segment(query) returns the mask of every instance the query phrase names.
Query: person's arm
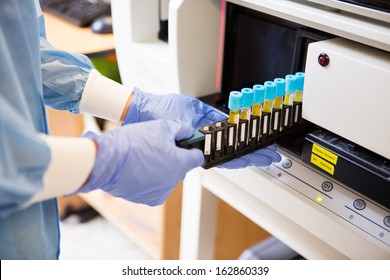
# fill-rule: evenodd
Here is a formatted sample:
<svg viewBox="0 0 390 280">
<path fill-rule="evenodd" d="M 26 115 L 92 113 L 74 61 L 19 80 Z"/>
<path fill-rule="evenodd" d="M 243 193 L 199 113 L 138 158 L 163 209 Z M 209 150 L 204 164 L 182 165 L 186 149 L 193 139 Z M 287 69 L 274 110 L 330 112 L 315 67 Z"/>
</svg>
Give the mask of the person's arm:
<svg viewBox="0 0 390 280">
<path fill-rule="evenodd" d="M 134 201 L 151 205 L 161 204 L 177 184 L 189 170 L 202 164 L 203 158 L 200 151 L 177 148 L 174 142 L 191 136 L 193 129 L 184 123 L 173 121 L 157 121 L 125 126 L 100 136 L 89 133 L 80 138 L 62 138 L 45 135 L 46 127 L 43 108 L 41 101 L 41 79 L 38 52 L 39 42 L 34 32 L 27 32 L 29 25 L 25 26 L 22 15 L 27 13 L 18 13 L 15 6 L 24 12 L 31 8 L 32 2 L 28 2 L 29 5 L 9 0 L 7 9 L 0 9 L 0 56 L 2 63 L 0 67 L 1 78 L 0 91 L 0 217 L 5 217 L 36 202 L 63 195 L 100 189 L 119 197 Z M 19 21 L 9 27 L 10 11 L 16 11 Z M 33 40 L 30 48 L 15 48 Z M 21 58 L 25 64 L 18 63 Z M 30 19 L 30 24 L 37 23 Z"/>
<path fill-rule="evenodd" d="M 19 209 L 27 207 L 37 202 L 63 195 L 88 192 L 93 190 L 100 189 L 114 196 L 138 203 L 150 205 L 158 205 L 163 203 L 179 182 L 183 179 L 187 172 L 203 163 L 202 151 L 195 149 L 190 150 L 178 148 L 175 143 L 192 135 L 193 129 L 185 123 L 178 121 L 168 121 L 158 120 L 123 126 L 100 136 L 90 132 L 80 138 L 53 137 L 37 133 L 20 114 L 12 109 L 12 105 L 5 103 L 0 98 L 0 105 L 5 109 L 0 111 L 0 126 L 2 130 L 0 138 L 0 148 L 2 155 L 0 162 L 0 216 L 7 215 Z"/>
<path fill-rule="evenodd" d="M 87 114 L 116 122 L 120 121 L 126 106 L 129 101 L 132 90 L 100 74 L 97 70 L 93 68 L 90 61 L 86 56 L 79 54 L 74 54 L 55 49 L 47 42 L 45 38 L 41 37 L 40 41 L 43 93 L 45 104 L 55 109 L 62 110 L 67 110 L 76 114 L 80 113 Z"/>
<path fill-rule="evenodd" d="M 6 216 L 35 202 L 58 196 L 72 193 L 81 187 L 91 172 L 96 154 L 95 147 L 92 140 L 85 138 L 60 138 L 39 134 L 33 127 L 30 120 L 18 110 L 17 104 L 11 103 L 6 98 L 0 97 L 0 126 L 1 130 L 0 137 L 0 216 Z"/>
<path fill-rule="evenodd" d="M 31 0 L 21 4 L 21 1 L 1 1 L 0 18 L 0 80 L 0 216 L 5 217 L 37 200 L 32 199 L 47 189 L 50 194 L 43 196 L 38 200 L 42 200 L 71 192 L 81 186 L 91 171 L 95 158 L 93 141 L 89 139 L 74 139 L 74 141 L 63 141 L 55 146 L 48 139 L 55 140 L 47 135 L 44 141 L 40 134 L 47 131 L 41 94 L 41 69 L 39 63 L 39 43 L 37 23 L 33 12 L 34 4 Z M 50 171 L 62 170 L 66 176 L 58 177 L 57 172 Z M 71 164 L 66 165 L 66 160 L 73 160 Z M 56 149 L 64 149 L 63 155 L 59 155 L 61 151 Z M 63 166 L 70 169 L 63 170 L 59 167 Z M 25 17 L 30 13 L 32 17 Z M 73 151 L 68 151 L 71 146 Z"/>
<path fill-rule="evenodd" d="M 49 164 L 43 176 L 42 188 L 32 196 L 29 200 L 25 202 L 24 207 L 32 204 L 36 202 L 64 195 L 68 195 L 73 193 L 80 189 L 87 181 L 93 168 L 97 151 L 95 143 L 90 139 L 86 138 L 64 137 L 56 137 L 40 134 L 39 137 L 48 147 L 51 155 Z"/>
<path fill-rule="evenodd" d="M 51 151 L 51 161 L 44 175 L 43 188 L 24 204 L 27 205 L 63 194 L 84 193 L 99 189 L 118 197 L 134 202 L 150 205 L 158 205 L 163 203 L 168 197 L 171 192 L 184 177 L 188 171 L 203 164 L 203 157 L 202 152 L 196 149 L 190 150 L 178 148 L 174 142 L 190 136 L 193 132 L 191 127 L 180 121 L 166 121 L 158 120 L 145 123 L 141 123 L 124 126 L 99 136 L 91 132 L 86 133 L 82 138 L 60 138 L 41 135 L 42 139 L 47 143 Z"/>
<path fill-rule="evenodd" d="M 205 125 L 225 119 L 226 117 L 198 99 L 178 94 L 160 95 L 150 94 L 136 88 L 132 90 L 101 75 L 97 70 L 93 69 L 89 59 L 85 56 L 73 54 L 53 49 L 44 37 L 44 32 L 41 32 L 41 46 L 44 95 L 46 104 L 57 109 L 68 110 L 74 113 L 83 113 L 109 120 L 122 123 L 122 125 L 160 119 L 167 120 L 180 120 L 191 126 L 195 130 Z M 252 165 L 261 166 L 268 165 L 281 159 L 273 148 L 263 151 L 254 153 L 249 156 L 243 157 L 243 160 L 235 160 L 230 164 L 224 166 L 230 168 L 241 168 Z M 42 18 L 41 30 L 44 30 L 44 22 Z"/>
<path fill-rule="evenodd" d="M 132 90 L 116 82 L 101 75 L 93 66 L 89 58 L 83 54 L 71 53 L 57 49 L 50 45 L 46 38 L 44 17 L 41 13 L 39 17 L 40 41 L 41 63 L 42 73 L 43 93 L 45 104 L 55 109 L 62 110 L 67 110 L 75 114 L 82 113 L 87 114 L 116 122 L 123 120 L 128 110 L 131 99 L 130 97 Z"/>
<path fill-rule="evenodd" d="M 96 70 L 92 70 L 89 75 L 88 79 L 82 94 L 79 106 L 80 112 L 112 121 L 117 122 L 123 122 L 131 103 L 133 95 L 132 90 L 102 75 Z"/>
</svg>

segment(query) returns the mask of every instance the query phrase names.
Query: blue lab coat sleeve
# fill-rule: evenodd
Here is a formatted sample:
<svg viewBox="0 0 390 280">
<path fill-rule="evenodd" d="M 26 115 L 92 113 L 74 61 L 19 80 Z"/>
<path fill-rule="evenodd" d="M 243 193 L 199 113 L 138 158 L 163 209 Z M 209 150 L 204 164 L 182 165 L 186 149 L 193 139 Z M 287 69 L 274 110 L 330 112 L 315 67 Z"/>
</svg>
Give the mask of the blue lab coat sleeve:
<svg viewBox="0 0 390 280">
<path fill-rule="evenodd" d="M 75 114 L 79 113 L 79 105 L 82 94 L 90 72 L 93 67 L 92 63 L 86 55 L 71 53 L 56 49 L 46 40 L 44 21 L 42 14 L 39 19 L 40 31 L 40 46 L 43 88 L 43 95 L 45 104 L 55 109 L 62 110 L 67 110 Z"/>
</svg>

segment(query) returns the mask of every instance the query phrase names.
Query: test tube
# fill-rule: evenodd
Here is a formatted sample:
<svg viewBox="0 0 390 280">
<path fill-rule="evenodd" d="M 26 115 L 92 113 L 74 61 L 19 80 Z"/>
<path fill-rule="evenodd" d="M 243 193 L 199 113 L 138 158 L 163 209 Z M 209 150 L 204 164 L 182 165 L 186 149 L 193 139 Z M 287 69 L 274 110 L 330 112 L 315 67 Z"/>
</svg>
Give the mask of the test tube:
<svg viewBox="0 0 390 280">
<path fill-rule="evenodd" d="M 265 89 L 263 85 L 257 84 L 253 86 L 254 96 L 252 108 L 252 115 L 255 116 L 260 116 L 262 111 L 262 106 L 264 101 L 264 97 Z"/>
<path fill-rule="evenodd" d="M 276 87 L 276 91 L 273 107 L 277 109 L 282 109 L 284 94 L 285 96 L 286 80 L 282 78 L 276 78 L 274 80 Z"/>
<path fill-rule="evenodd" d="M 286 86 L 286 91 L 283 102 L 284 105 L 291 105 L 293 104 L 293 100 L 296 89 L 296 79 L 295 75 L 290 74 L 285 76 Z"/>
<path fill-rule="evenodd" d="M 304 73 L 302 72 L 298 72 L 295 74 L 296 82 L 296 90 L 294 95 L 293 106 L 293 122 L 294 124 L 298 124 L 299 120 L 301 119 L 302 113 L 302 102 L 303 98 L 304 78 Z"/>
<path fill-rule="evenodd" d="M 263 111 L 266 112 L 270 113 L 272 112 L 274 97 L 275 99 L 275 92 L 276 86 L 274 82 L 270 81 L 266 81 L 264 84 L 265 88 L 265 94 Z"/>
<path fill-rule="evenodd" d="M 242 93 L 238 91 L 231 91 L 229 97 L 228 105 L 229 111 L 229 116 L 227 124 L 227 154 L 233 153 L 236 150 L 237 146 L 237 130 L 239 123 L 239 119 L 241 107 L 241 103 Z"/>
<path fill-rule="evenodd" d="M 249 139 L 252 138 L 252 134 L 251 127 L 252 123 L 251 118 L 251 111 L 253 103 L 254 96 L 254 92 L 252 88 L 243 88 L 241 91 L 243 95 L 241 101 L 240 125 L 239 129 L 240 143 L 245 146 L 249 144 Z"/>
<path fill-rule="evenodd" d="M 239 121 L 241 107 L 241 103 L 242 93 L 238 91 L 231 91 L 229 97 L 228 105 L 229 111 L 229 115 L 228 122 L 234 124 L 238 125 Z"/>
<path fill-rule="evenodd" d="M 265 94 L 264 99 L 263 110 L 261 116 L 260 133 L 260 137 L 262 141 L 266 140 L 268 135 L 270 134 L 271 128 L 271 121 L 272 115 L 273 101 L 275 97 L 275 83 L 271 81 L 266 81 L 264 84 L 264 88 L 265 88 L 264 92 Z"/>
<path fill-rule="evenodd" d="M 259 135 L 261 135 L 260 130 L 261 132 L 261 122 L 260 117 L 262 113 L 263 101 L 264 103 L 265 88 L 263 85 L 257 84 L 253 86 L 254 98 L 253 97 L 252 114 L 250 126 L 251 128 L 251 136 L 250 138 L 251 144 L 256 144 L 259 140 Z"/>
<path fill-rule="evenodd" d="M 274 134 L 277 134 L 281 128 L 282 111 L 283 107 L 283 100 L 285 93 L 286 82 L 285 79 L 281 78 L 275 78 L 274 81 L 276 88 L 275 92 L 275 96 L 273 104 L 272 128 Z"/>
<path fill-rule="evenodd" d="M 292 122 L 291 120 L 292 118 L 292 109 L 294 94 L 296 90 L 296 80 L 295 75 L 290 74 L 285 76 L 285 93 L 283 101 L 282 121 L 280 130 L 283 130 L 289 128 Z"/>
<path fill-rule="evenodd" d="M 305 75 L 304 72 L 298 72 L 295 74 L 296 82 L 296 90 L 294 96 L 294 101 L 297 102 L 302 102 L 303 97 L 304 79 Z"/>
<path fill-rule="evenodd" d="M 249 120 L 251 115 L 251 110 L 253 103 L 253 98 L 254 94 L 253 89 L 249 88 L 243 88 L 241 91 L 242 94 L 241 103 L 240 119 L 242 119 Z"/>
</svg>

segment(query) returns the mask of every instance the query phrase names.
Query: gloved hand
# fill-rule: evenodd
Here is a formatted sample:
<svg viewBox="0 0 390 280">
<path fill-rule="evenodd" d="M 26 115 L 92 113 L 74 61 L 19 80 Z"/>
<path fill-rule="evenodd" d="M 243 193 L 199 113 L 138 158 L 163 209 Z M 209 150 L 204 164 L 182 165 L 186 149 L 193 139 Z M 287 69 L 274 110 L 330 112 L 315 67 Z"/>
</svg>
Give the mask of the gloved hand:
<svg viewBox="0 0 390 280">
<path fill-rule="evenodd" d="M 210 106 L 195 98 L 183 95 L 176 94 L 158 95 L 147 93 L 135 88 L 131 105 L 122 125 L 152 120 L 160 119 L 169 120 L 178 119 L 188 124 L 195 130 L 201 127 L 227 118 L 228 117 L 216 111 Z M 268 149 L 263 149 L 225 163 L 218 167 L 233 169 L 243 168 L 249 166 L 267 166 L 274 162 L 278 162 L 282 159 L 276 151 L 275 146 Z"/>
<path fill-rule="evenodd" d="M 202 152 L 197 149 L 188 150 L 177 147 L 175 141 L 190 137 L 193 133 L 193 128 L 180 121 L 172 121 L 157 120 L 124 126 L 100 136 L 90 132 L 83 136 L 94 140 L 98 146 L 96 160 L 88 182 L 78 192 L 88 192 L 95 189 L 101 189 L 114 196 L 123 198 L 127 200 L 152 206 L 161 204 L 166 200 L 173 189 L 185 176 L 188 171 L 203 164 L 204 158 Z"/>
<path fill-rule="evenodd" d="M 124 120 L 122 125 L 158 119 L 171 120 L 178 119 L 190 125 L 196 130 L 205 125 L 219 121 L 227 118 L 226 116 L 216 111 L 210 106 L 195 98 L 183 95 L 175 94 L 157 95 L 144 92 L 137 88 L 135 88 L 130 108 Z"/>
<path fill-rule="evenodd" d="M 281 156 L 277 153 L 275 145 L 271 145 L 271 146 L 261 149 L 232 160 L 219 165 L 216 167 L 230 169 L 234 169 L 243 168 L 249 166 L 253 166 L 262 167 L 271 165 L 274 162 L 278 162 L 281 160 Z"/>
</svg>

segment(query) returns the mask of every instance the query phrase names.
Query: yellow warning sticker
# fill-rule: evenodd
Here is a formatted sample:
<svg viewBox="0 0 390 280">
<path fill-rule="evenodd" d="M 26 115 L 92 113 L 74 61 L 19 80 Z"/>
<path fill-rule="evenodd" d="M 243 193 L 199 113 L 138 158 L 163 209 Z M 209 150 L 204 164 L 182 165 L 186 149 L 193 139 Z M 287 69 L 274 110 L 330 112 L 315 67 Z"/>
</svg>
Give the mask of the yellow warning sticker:
<svg viewBox="0 0 390 280">
<path fill-rule="evenodd" d="M 314 154 L 311 154 L 311 163 L 312 163 L 320 168 L 325 171 L 331 174 L 332 175 L 334 175 L 334 165 L 331 164 L 323 159 L 319 157 Z"/>
<path fill-rule="evenodd" d="M 334 164 L 335 165 L 337 164 L 338 156 L 335 154 L 331 152 L 316 144 L 313 144 L 312 148 L 312 152 L 317 155 L 330 162 Z"/>
</svg>

